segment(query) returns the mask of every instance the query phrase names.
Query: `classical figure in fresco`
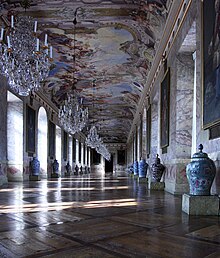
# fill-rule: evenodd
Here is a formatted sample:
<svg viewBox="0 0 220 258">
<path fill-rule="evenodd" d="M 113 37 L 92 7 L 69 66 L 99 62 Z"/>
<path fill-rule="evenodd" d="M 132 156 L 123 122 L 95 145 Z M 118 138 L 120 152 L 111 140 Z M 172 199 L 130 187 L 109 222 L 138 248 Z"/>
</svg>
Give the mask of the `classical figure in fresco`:
<svg viewBox="0 0 220 258">
<path fill-rule="evenodd" d="M 141 1 L 141 9 L 145 11 L 150 12 L 154 14 L 157 14 L 162 15 L 167 12 L 166 4 L 166 0 L 162 1 L 163 0 L 159 1 L 151 0 L 147 0 L 145 1 Z"/>
<path fill-rule="evenodd" d="M 220 100 L 220 0 L 216 0 L 215 3 L 215 21 L 213 35 L 210 42 L 208 52 L 209 55 L 213 56 L 213 71 L 215 71 L 215 78 L 216 76 L 215 85 L 215 92 L 216 102 Z"/>
</svg>

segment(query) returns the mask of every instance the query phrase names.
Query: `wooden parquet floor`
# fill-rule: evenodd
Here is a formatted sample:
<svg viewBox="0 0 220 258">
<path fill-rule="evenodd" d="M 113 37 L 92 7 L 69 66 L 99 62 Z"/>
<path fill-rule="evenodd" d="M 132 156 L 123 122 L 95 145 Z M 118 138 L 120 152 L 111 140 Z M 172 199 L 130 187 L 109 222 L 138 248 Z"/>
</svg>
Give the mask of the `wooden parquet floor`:
<svg viewBox="0 0 220 258">
<path fill-rule="evenodd" d="M 64 258 L 68 257 L 85 258 L 135 257 L 156 258 L 215 258 L 220 257 L 220 224 L 218 216 L 189 216 L 182 212 L 181 197 L 172 195 L 167 192 L 148 190 L 146 183 L 124 176 L 102 176 L 84 175 L 75 177 L 44 180 L 36 182 L 10 183 L 0 189 L 0 257 L 14 258 L 19 257 L 53 257 Z"/>
</svg>

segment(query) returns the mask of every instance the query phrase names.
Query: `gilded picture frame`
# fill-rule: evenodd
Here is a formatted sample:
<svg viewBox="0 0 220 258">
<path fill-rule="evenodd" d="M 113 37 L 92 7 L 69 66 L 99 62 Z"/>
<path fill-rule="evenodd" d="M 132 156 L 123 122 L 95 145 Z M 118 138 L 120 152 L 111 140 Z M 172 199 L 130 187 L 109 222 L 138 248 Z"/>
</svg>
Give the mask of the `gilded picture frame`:
<svg viewBox="0 0 220 258">
<path fill-rule="evenodd" d="M 220 0 L 204 0 L 202 3 L 202 53 L 202 117 L 202 125 L 203 129 L 207 129 L 215 125 L 220 123 L 220 21 Z"/>
<path fill-rule="evenodd" d="M 169 124 L 170 116 L 169 114 L 170 110 L 169 105 L 170 107 L 170 69 L 168 68 L 161 83 L 160 92 L 161 93 L 160 96 L 160 145 L 162 149 L 168 146 L 169 146 Z"/>
</svg>

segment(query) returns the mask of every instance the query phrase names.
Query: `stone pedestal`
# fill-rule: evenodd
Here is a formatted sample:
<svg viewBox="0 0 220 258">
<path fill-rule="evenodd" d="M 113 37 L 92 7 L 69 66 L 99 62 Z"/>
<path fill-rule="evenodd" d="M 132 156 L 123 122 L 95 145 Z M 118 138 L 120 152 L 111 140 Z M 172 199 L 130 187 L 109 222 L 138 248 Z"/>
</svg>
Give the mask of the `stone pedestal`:
<svg viewBox="0 0 220 258">
<path fill-rule="evenodd" d="M 164 191 L 165 187 L 165 183 L 163 182 L 149 182 L 148 186 L 150 188 L 148 189 L 155 190 Z"/>
<path fill-rule="evenodd" d="M 41 179 L 40 175 L 30 175 L 29 178 L 30 181 L 40 181 Z"/>
<path fill-rule="evenodd" d="M 147 184 L 148 182 L 148 178 L 144 177 L 138 177 L 138 179 L 139 183 L 143 183 Z"/>
<path fill-rule="evenodd" d="M 201 196 L 185 194 L 182 197 L 182 211 L 183 211 L 189 215 L 214 215 L 218 216 L 219 214 L 219 197 L 217 196 Z"/>
<path fill-rule="evenodd" d="M 59 178 L 59 174 L 53 173 L 51 174 L 51 178 Z"/>
</svg>

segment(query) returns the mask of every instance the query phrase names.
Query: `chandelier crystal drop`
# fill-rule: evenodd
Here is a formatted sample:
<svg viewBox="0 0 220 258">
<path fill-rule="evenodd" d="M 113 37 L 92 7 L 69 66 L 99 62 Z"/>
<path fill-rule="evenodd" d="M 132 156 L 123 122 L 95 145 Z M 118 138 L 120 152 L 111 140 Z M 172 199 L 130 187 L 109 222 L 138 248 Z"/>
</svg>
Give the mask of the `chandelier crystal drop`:
<svg viewBox="0 0 220 258">
<path fill-rule="evenodd" d="M 88 120 L 88 108 L 83 109 L 77 98 L 76 94 L 73 93 L 69 93 L 67 98 L 64 102 L 64 104 L 60 106 L 59 113 L 58 115 L 60 123 L 64 130 L 71 134 L 74 134 L 81 131 L 85 126 Z"/>
<path fill-rule="evenodd" d="M 31 91 L 35 91 L 39 90 L 42 86 L 42 82 L 48 77 L 50 69 L 52 58 L 52 46 L 49 47 L 47 41 L 48 36 L 45 33 L 45 38 L 43 46 L 40 46 L 39 38 L 37 38 L 37 21 L 34 21 L 32 17 L 26 16 L 21 16 L 16 19 L 16 23 L 14 27 L 14 16 L 11 16 L 11 26 L 9 35 L 4 35 L 4 28 L 1 29 L 0 46 L 0 73 L 8 78 L 9 87 L 15 92 L 22 96 L 28 96 Z M 7 44 L 4 44 L 6 40 Z"/>
</svg>

